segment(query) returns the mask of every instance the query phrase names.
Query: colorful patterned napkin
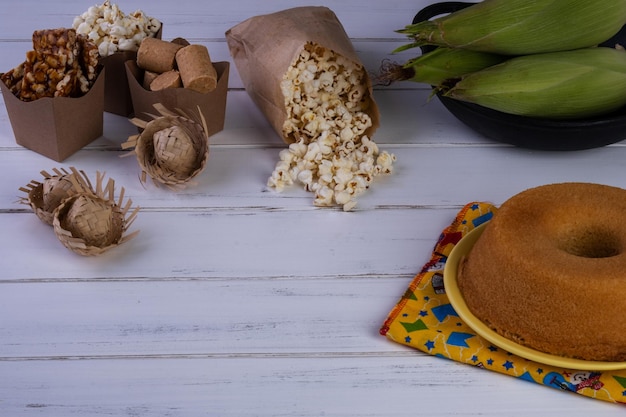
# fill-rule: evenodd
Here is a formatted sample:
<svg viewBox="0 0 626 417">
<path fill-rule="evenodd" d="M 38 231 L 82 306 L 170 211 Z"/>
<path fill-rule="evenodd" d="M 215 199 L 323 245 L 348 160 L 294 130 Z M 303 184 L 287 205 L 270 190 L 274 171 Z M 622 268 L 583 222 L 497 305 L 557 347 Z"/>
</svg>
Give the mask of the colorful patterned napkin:
<svg viewBox="0 0 626 417">
<path fill-rule="evenodd" d="M 444 229 L 435 246 L 430 260 L 414 278 L 408 289 L 391 312 L 381 328 L 380 333 L 395 342 L 415 348 L 432 355 L 450 359 L 546 386 L 576 393 L 588 397 L 616 403 L 626 403 L 626 370 L 597 372 L 563 369 L 530 361 L 500 349 L 478 335 L 460 319 L 447 298 L 443 284 L 443 271 L 446 260 L 455 244 L 466 234 L 474 228 L 490 219 L 497 209 L 492 204 L 476 202 L 467 205 L 459 212 L 451 225 Z"/>
</svg>

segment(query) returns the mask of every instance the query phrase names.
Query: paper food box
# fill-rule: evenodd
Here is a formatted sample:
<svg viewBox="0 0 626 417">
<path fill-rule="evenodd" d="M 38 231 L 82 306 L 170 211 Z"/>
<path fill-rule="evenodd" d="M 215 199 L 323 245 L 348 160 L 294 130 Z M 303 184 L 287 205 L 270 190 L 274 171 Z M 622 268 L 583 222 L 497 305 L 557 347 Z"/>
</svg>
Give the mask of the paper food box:
<svg viewBox="0 0 626 417">
<path fill-rule="evenodd" d="M 133 108 L 125 66 L 125 62 L 129 60 L 136 60 L 137 56 L 137 51 L 120 51 L 105 57 L 100 58 L 99 62 L 106 70 L 105 84 L 104 111 L 122 116 L 127 117 L 133 114 Z M 161 24 L 161 27 L 154 37 L 160 40 L 163 28 Z"/>
<path fill-rule="evenodd" d="M 214 62 L 213 65 L 217 73 L 217 86 L 213 91 L 202 93 L 185 88 L 168 88 L 156 91 L 147 90 L 142 86 L 144 71 L 138 67 L 136 61 L 126 61 L 126 68 L 128 80 L 135 116 L 140 118 L 146 115 L 155 113 L 154 104 L 159 103 L 169 109 L 194 110 L 200 109 L 207 122 L 208 137 L 224 129 L 229 71 L 230 62 Z"/>
<path fill-rule="evenodd" d="M 10 121 L 17 144 L 27 148 L 56 161 L 61 162 L 103 134 L 103 109 L 105 85 L 105 70 L 102 70 L 98 76 L 95 83 L 85 95 L 77 98 L 65 97 L 46 97 L 31 101 L 22 101 L 13 94 L 4 83 L 0 81 L 0 86 Z"/>
<path fill-rule="evenodd" d="M 106 57 L 101 58 L 99 62 L 106 70 L 104 104 L 104 111 L 122 116 L 127 117 L 133 113 L 132 100 L 130 94 L 126 72 L 124 64 L 127 60 L 132 60 L 136 59 L 136 52 L 132 51 L 118 52 Z"/>
</svg>

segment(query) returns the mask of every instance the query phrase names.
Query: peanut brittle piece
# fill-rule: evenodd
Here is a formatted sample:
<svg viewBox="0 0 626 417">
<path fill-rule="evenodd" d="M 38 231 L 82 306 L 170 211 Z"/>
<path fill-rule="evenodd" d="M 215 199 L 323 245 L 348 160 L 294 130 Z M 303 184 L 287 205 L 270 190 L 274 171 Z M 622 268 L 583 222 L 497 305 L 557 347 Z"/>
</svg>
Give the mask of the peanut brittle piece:
<svg viewBox="0 0 626 417">
<path fill-rule="evenodd" d="M 55 55 L 63 55 L 67 57 L 66 65 L 73 66 L 79 51 L 79 46 L 77 42 L 77 35 L 74 29 L 59 28 L 57 29 L 46 29 L 34 31 L 32 36 L 33 48 L 36 52 L 42 55 L 50 54 Z"/>
<path fill-rule="evenodd" d="M 21 89 L 22 80 L 24 75 L 24 65 L 23 63 L 9 71 L 0 75 L 0 79 L 8 88 L 14 95 L 18 95 Z"/>
<path fill-rule="evenodd" d="M 77 40 L 79 45 L 80 55 L 80 64 L 83 74 L 90 83 L 96 79 L 97 75 L 97 69 L 100 56 L 97 45 L 84 35 L 78 35 Z"/>
<path fill-rule="evenodd" d="M 20 94 L 21 99 L 27 101 L 35 100 L 39 98 L 60 96 L 67 97 L 74 95 L 77 85 L 78 68 L 68 69 L 70 70 L 51 67 L 45 60 L 32 60 L 27 59 L 24 64 L 24 74 Z"/>
<path fill-rule="evenodd" d="M 78 69 L 73 69 L 64 73 L 64 77 L 56 84 L 54 94 L 55 97 L 67 97 L 74 96 L 78 94 L 79 86 L 79 78 L 80 68 L 76 68 Z"/>
<path fill-rule="evenodd" d="M 24 63 L 24 75 L 22 80 L 19 98 L 24 101 L 30 101 L 45 97 L 52 97 L 56 83 L 52 89 L 50 87 L 50 82 L 46 69 L 42 67 L 41 63 L 36 60 L 36 54 L 31 54 L 27 54 L 27 59 Z"/>
</svg>

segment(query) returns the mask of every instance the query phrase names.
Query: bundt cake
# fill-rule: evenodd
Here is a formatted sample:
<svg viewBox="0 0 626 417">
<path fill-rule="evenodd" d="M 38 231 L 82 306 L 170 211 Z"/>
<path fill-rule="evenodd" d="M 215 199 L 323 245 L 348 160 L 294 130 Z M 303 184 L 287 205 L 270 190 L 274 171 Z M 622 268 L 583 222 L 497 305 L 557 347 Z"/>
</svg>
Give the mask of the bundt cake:
<svg viewBox="0 0 626 417">
<path fill-rule="evenodd" d="M 545 353 L 572 358 L 597 361 L 626 361 L 626 321 L 623 316 L 626 309 L 626 190 L 611 186 L 587 183 L 561 183 L 540 186 L 521 192 L 503 203 L 486 227 L 472 249 L 460 263 L 457 280 L 459 289 L 470 311 L 485 324 L 504 337 L 517 343 Z"/>
</svg>

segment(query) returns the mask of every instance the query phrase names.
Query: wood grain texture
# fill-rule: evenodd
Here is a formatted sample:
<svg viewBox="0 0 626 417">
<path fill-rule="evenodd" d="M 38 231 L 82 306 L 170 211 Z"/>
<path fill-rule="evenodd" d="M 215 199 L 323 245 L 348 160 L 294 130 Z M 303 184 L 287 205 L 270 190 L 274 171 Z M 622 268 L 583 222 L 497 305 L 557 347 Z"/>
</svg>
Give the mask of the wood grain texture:
<svg viewBox="0 0 626 417">
<path fill-rule="evenodd" d="M 209 164 L 194 185 L 177 193 L 140 182 L 137 162 L 119 147 L 136 128 L 123 117 L 105 113 L 103 136 L 60 164 L 17 146 L 4 105 L 0 105 L 0 357 L 0 416 L 379 416 L 520 416 L 561 414 L 571 416 L 622 416 L 624 407 L 580 397 L 431 356 L 389 341 L 377 332 L 389 312 L 428 257 L 440 232 L 466 202 L 478 200 L 499 204 L 524 188 L 551 182 L 576 181 L 599 182 L 626 188 L 624 143 L 582 152 L 539 152 L 515 148 L 483 138 L 452 117 L 437 100 L 429 100 L 430 87 L 414 83 L 376 85 L 374 94 L 381 111 L 381 125 L 374 138 L 381 148 L 398 155 L 394 175 L 377 178 L 352 213 L 313 207 L 311 194 L 294 185 L 280 194 L 267 189 L 266 182 L 284 145 L 245 92 L 235 66 L 231 65 L 225 129 L 211 138 Z M 93 179 L 97 171 L 105 172 L 142 209 L 132 229 L 141 231 L 134 240 L 98 258 L 84 258 L 69 252 L 20 200 L 19 187 L 40 176 L 39 171 L 71 166 L 84 170 Z M 218 2 L 191 0 L 160 2 L 132 0 L 117 3 L 126 13 L 141 9 L 165 22 L 163 38 L 184 37 L 207 46 L 214 61 L 231 60 L 223 32 L 248 17 L 306 4 L 300 0 Z M 368 71 L 375 74 L 384 59 L 403 61 L 415 52 L 394 55 L 390 52 L 406 40 L 394 31 L 409 23 L 416 11 L 431 3 L 427 0 L 382 2 L 348 0 L 325 2 L 339 17 Z M 67 26 L 93 3 L 86 1 L 45 2 L 26 0 L 15 3 L 0 15 L 0 73 L 23 61 L 34 29 Z"/>
<path fill-rule="evenodd" d="M 577 403 L 576 412 L 603 416 L 614 416 L 623 411 L 609 404 L 577 399 L 572 395 L 497 375 L 487 379 L 471 367 L 420 355 L 398 357 L 332 356 L 198 358 L 54 360 L 44 361 L 0 362 L 0 373 L 15 375 L 9 381 L 3 378 L 0 382 L 0 394 L 11 393 L 2 404 L 5 410 L 19 410 L 17 415 L 146 416 L 364 416 L 467 415 L 523 417 L 530 414 L 559 413 Z M 533 398 L 519 408 L 520 397 Z M 492 404 L 499 408 L 496 413 Z"/>
</svg>

